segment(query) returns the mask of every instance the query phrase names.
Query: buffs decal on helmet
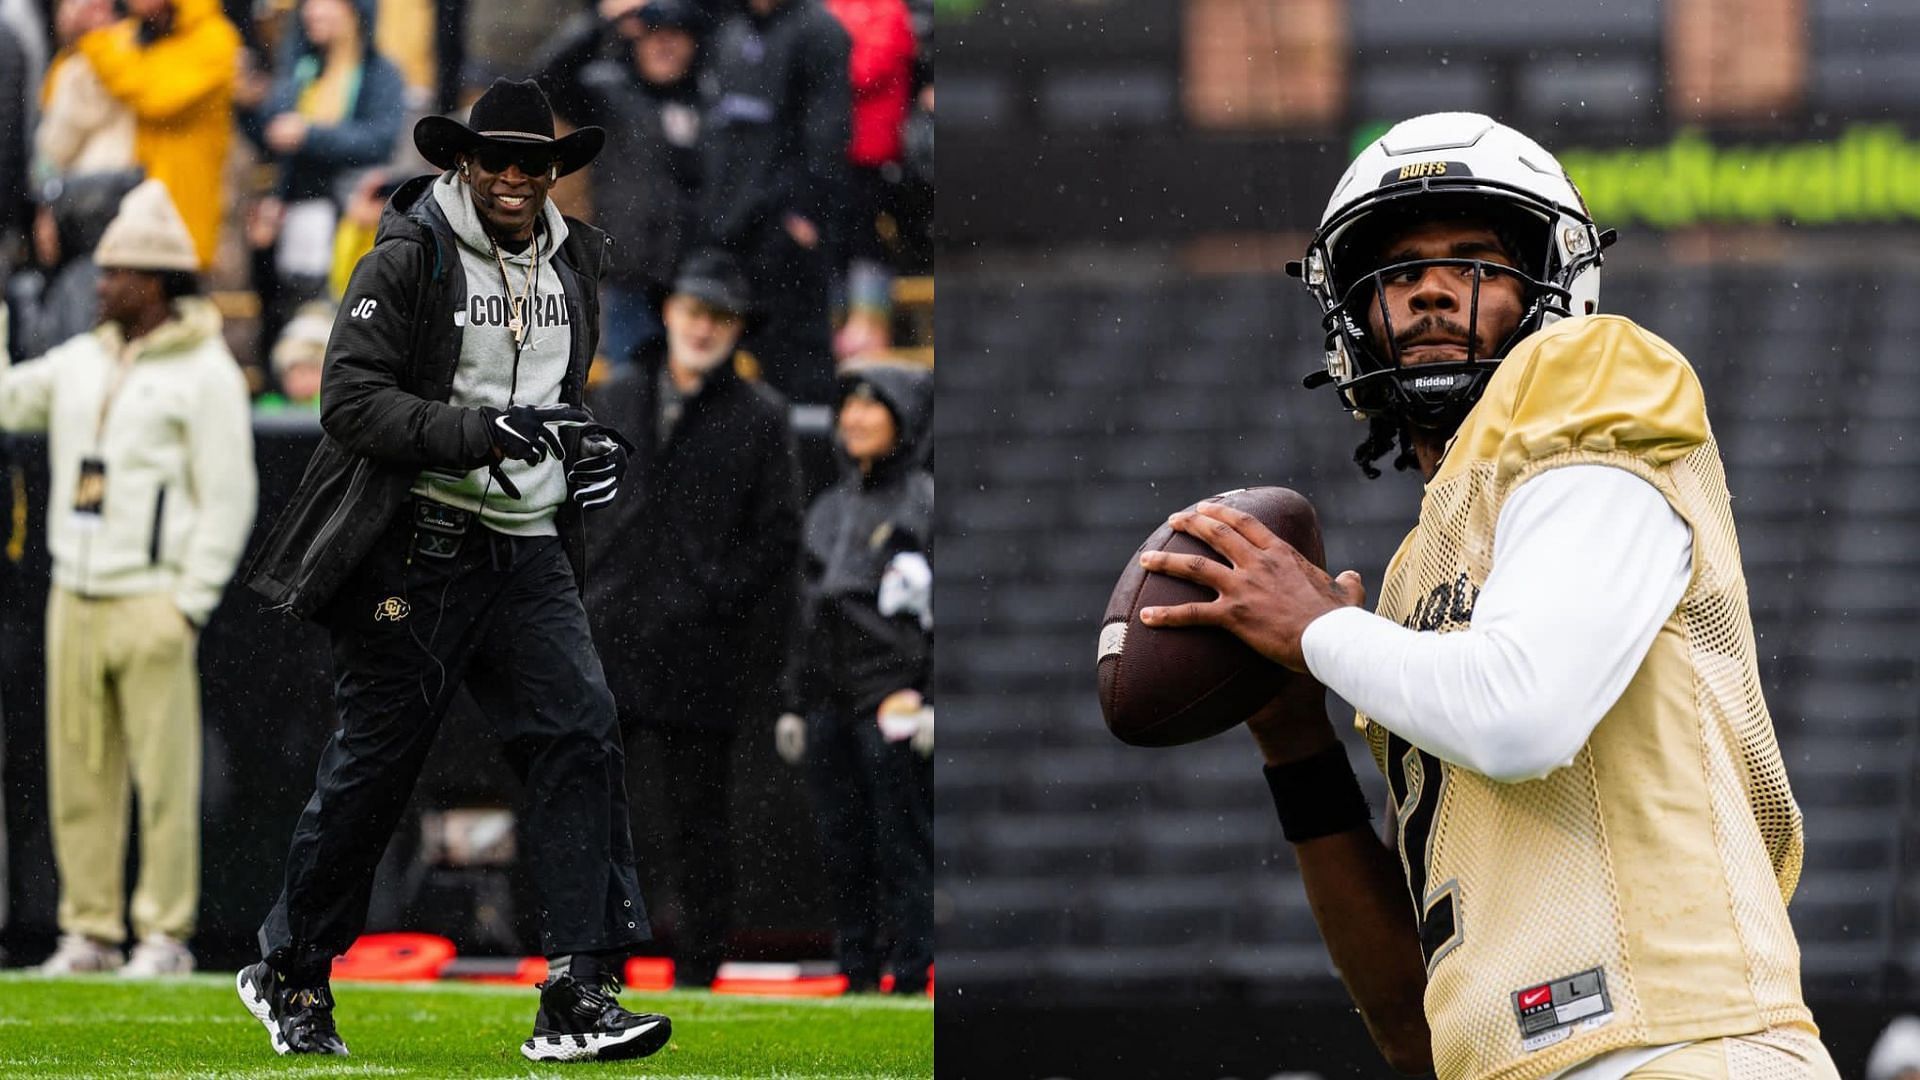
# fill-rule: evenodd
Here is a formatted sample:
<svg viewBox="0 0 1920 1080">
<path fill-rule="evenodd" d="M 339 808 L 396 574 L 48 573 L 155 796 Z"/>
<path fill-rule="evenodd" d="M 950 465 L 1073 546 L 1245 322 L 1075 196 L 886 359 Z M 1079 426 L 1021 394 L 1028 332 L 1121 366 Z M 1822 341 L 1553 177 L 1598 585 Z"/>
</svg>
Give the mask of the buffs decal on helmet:
<svg viewBox="0 0 1920 1080">
<path fill-rule="evenodd" d="M 1615 237 L 1596 228 L 1577 189 L 1553 155 L 1522 133 L 1476 113 L 1435 113 L 1401 121 L 1360 153 L 1335 187 L 1303 262 L 1289 264 L 1288 272 L 1302 278 L 1322 308 L 1326 369 L 1307 378 L 1308 387 L 1332 384 L 1355 418 L 1390 417 L 1423 427 L 1444 428 L 1457 423 L 1478 399 L 1500 358 L 1523 337 L 1558 319 L 1597 311 L 1602 251 Z M 1469 322 L 1477 321 L 1479 277 L 1496 272 L 1519 276 L 1525 291 L 1522 320 L 1513 334 L 1478 357 L 1470 339 L 1468 359 L 1400 368 L 1390 316 L 1378 299 L 1387 272 L 1414 270 L 1436 263 L 1472 263 L 1476 280 Z M 1380 266 L 1381 246 L 1398 228 L 1448 215 L 1486 220 L 1518 260 L 1516 269 L 1476 260 L 1415 260 Z M 1385 331 L 1377 340 L 1368 323 L 1368 305 L 1378 305 Z"/>
</svg>

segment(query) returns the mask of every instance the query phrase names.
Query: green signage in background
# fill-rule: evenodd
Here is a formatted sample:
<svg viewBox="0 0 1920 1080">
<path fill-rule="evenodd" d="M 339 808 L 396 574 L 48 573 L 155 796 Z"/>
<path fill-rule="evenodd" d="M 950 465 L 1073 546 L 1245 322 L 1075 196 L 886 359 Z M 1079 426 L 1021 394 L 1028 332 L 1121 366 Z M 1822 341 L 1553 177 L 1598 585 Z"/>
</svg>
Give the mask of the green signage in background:
<svg viewBox="0 0 1920 1080">
<path fill-rule="evenodd" d="M 1639 222 L 1663 229 L 1700 224 L 1788 222 L 1803 225 L 1865 224 L 1920 220 L 1920 141 L 1909 140 L 1900 124 L 1862 124 L 1847 126 L 1837 139 L 1760 144 L 1716 145 L 1698 131 L 1682 130 L 1666 146 L 1647 149 L 1569 149 L 1556 154 L 1584 195 L 1594 219 L 1604 226 Z"/>
<path fill-rule="evenodd" d="M 1682 129 L 1666 145 L 1649 148 L 1552 148 L 1579 187 L 1595 220 L 1603 226 L 1639 223 L 1662 229 L 1711 224 L 1754 224 L 1841 225 L 1920 221 L 1920 140 L 1910 139 L 1898 123 L 1857 123 L 1830 139 L 1717 145 L 1699 130 Z M 1351 139 L 1351 157 L 1392 126 L 1382 121 L 1358 126 Z"/>
</svg>

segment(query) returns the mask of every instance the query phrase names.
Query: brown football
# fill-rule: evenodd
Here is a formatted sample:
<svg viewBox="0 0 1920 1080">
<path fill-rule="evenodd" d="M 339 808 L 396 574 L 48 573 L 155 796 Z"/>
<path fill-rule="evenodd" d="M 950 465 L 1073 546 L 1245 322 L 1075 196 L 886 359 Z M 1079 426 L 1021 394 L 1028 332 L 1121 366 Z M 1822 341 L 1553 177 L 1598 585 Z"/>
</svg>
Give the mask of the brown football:
<svg viewBox="0 0 1920 1080">
<path fill-rule="evenodd" d="M 1128 561 L 1109 600 L 1099 634 L 1098 671 L 1100 704 L 1108 727 L 1120 740 L 1136 746 L 1171 746 L 1207 738 L 1240 724 L 1281 690 L 1294 673 L 1258 654 L 1233 634 L 1215 627 L 1149 628 L 1139 620 L 1141 608 L 1213 600 L 1215 593 L 1201 585 L 1160 573 L 1148 573 L 1139 564 L 1139 554 L 1151 550 L 1204 555 L 1224 563 L 1225 559 L 1200 541 L 1163 523 Z M 1325 556 L 1316 514 L 1309 500 L 1286 487 L 1254 487 L 1234 490 L 1207 499 L 1251 514 L 1324 570 Z"/>
</svg>

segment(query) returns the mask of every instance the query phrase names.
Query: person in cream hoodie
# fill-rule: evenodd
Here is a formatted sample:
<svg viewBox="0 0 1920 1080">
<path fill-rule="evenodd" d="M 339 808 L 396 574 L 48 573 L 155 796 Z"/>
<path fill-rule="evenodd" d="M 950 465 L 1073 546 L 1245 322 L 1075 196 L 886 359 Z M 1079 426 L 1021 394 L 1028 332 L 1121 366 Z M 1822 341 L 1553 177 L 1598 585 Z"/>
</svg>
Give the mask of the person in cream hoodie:
<svg viewBox="0 0 1920 1080">
<path fill-rule="evenodd" d="M 186 974 L 194 965 L 187 947 L 198 913 L 201 726 L 196 642 L 239 561 L 255 513 L 256 483 L 247 390 L 242 372 L 223 341 L 219 312 L 198 290 L 194 241 L 163 184 L 150 179 L 129 192 L 99 243 L 101 325 L 53 348 L 42 357 L 0 371 L 0 429 L 48 433 L 52 480 L 46 516 L 53 577 L 46 624 L 48 759 L 53 842 L 60 879 L 60 946 L 39 970 L 48 976 L 107 971 L 149 977 Z M 122 966 L 127 914 L 123 879 L 130 789 L 139 802 L 142 851 L 130 917 L 138 942 Z"/>
</svg>

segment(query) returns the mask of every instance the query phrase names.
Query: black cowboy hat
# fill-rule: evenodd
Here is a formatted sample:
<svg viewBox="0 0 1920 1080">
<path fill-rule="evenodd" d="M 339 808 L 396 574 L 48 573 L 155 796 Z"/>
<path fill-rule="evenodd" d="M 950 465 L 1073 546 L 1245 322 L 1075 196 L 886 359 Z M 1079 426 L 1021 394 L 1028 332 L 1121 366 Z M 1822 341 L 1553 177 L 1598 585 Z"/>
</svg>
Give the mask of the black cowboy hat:
<svg viewBox="0 0 1920 1080">
<path fill-rule="evenodd" d="M 542 151 L 564 177 L 594 160 L 604 144 L 605 130 L 596 126 L 583 127 L 555 140 L 552 109 L 547 98 L 536 82 L 529 80 L 517 82 L 498 78 L 470 109 L 470 125 L 437 115 L 424 116 L 413 128 L 416 148 L 427 161 L 442 170 L 455 168 L 457 155 L 491 147 L 527 152 Z"/>
</svg>

